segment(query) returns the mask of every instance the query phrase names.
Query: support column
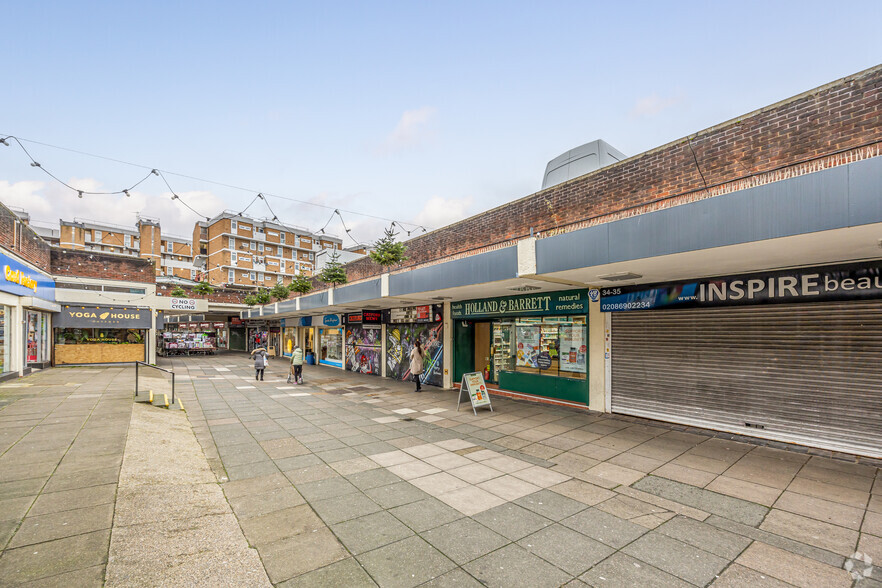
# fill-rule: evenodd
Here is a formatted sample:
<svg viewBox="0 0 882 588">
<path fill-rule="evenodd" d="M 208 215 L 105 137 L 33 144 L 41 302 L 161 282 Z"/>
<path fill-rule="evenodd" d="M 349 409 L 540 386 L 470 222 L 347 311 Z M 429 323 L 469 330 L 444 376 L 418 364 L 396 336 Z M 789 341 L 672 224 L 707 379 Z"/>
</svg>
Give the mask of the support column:
<svg viewBox="0 0 882 588">
<path fill-rule="evenodd" d="M 588 349 L 589 357 L 588 365 L 589 387 L 589 408 L 596 411 L 609 412 L 609 408 L 606 404 L 606 381 L 605 340 L 606 314 L 600 311 L 599 296 L 597 300 L 589 302 L 588 325 Z"/>
<path fill-rule="evenodd" d="M 443 325 L 443 378 L 442 383 L 444 389 L 451 389 L 453 384 L 452 380 L 453 374 L 453 333 L 454 323 L 451 317 L 451 305 L 450 301 L 443 301 L 442 323 Z"/>
</svg>

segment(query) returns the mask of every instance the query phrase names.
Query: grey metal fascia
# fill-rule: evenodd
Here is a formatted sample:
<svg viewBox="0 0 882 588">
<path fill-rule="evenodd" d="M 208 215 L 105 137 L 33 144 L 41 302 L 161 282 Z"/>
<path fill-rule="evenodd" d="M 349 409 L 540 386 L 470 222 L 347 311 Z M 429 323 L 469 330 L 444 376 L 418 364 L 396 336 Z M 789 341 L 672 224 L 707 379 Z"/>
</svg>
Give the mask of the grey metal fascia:
<svg viewBox="0 0 882 588">
<path fill-rule="evenodd" d="M 517 246 L 511 246 L 500 249 L 389 276 L 389 296 L 403 296 L 449 288 L 488 283 L 517 277 Z"/>
</svg>

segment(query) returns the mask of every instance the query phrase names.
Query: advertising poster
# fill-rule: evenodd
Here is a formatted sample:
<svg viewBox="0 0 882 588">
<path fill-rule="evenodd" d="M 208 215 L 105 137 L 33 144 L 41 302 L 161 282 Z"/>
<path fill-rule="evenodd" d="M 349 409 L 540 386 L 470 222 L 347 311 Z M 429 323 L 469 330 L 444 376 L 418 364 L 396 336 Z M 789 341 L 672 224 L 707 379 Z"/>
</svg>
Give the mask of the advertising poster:
<svg viewBox="0 0 882 588">
<path fill-rule="evenodd" d="M 540 340 L 540 326 L 516 326 L 517 343 L 516 358 L 516 366 L 520 367 L 539 368 L 538 362 L 538 358 L 541 351 Z"/>
<path fill-rule="evenodd" d="M 587 345 L 585 339 L 585 327 L 581 325 L 562 325 L 559 327 L 560 363 L 560 370 L 570 372 L 587 373 Z"/>
<path fill-rule="evenodd" d="M 380 357 L 381 353 L 380 338 L 381 329 L 377 328 L 367 328 L 357 325 L 349 325 L 346 329 L 346 370 L 365 374 L 380 375 Z"/>
<path fill-rule="evenodd" d="M 443 341 L 442 332 L 443 322 L 435 323 L 388 325 L 386 333 L 387 367 L 387 376 L 399 380 L 410 380 L 410 353 L 417 338 L 421 341 L 424 353 L 424 367 L 420 382 L 431 385 L 441 386 L 443 382 Z"/>
<path fill-rule="evenodd" d="M 468 390 L 472 406 L 477 407 L 485 406 L 490 404 L 490 399 L 481 372 L 465 373 L 463 377 Z"/>
</svg>

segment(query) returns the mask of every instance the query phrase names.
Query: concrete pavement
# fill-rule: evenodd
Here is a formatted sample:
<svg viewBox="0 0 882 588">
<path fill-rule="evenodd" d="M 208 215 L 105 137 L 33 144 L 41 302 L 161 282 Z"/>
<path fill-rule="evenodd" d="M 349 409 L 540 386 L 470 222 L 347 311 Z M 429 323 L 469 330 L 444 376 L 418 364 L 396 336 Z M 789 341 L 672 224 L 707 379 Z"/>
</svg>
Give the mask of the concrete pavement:
<svg viewBox="0 0 882 588">
<path fill-rule="evenodd" d="M 879 586 L 880 570 L 856 583 L 851 574 L 869 569 L 864 553 L 882 562 L 882 478 L 876 466 L 701 434 L 639 420 L 493 398 L 494 412 L 455 411 L 456 394 L 432 389 L 414 395 L 410 384 L 307 365 L 304 386 L 286 385 L 284 361 L 273 359 L 264 382 L 255 382 L 249 360 L 243 354 L 172 360 L 187 415 L 139 405 L 132 413 L 130 368 L 55 368 L 0 387 L 0 443 L 0 585 L 42 579 L 45 585 L 95 585 L 127 576 L 147 586 L 173 582 L 159 567 L 139 568 L 132 551 L 106 568 L 108 549 L 124 543 L 124 511 L 135 525 L 145 513 L 130 507 L 144 502 L 152 510 L 164 492 L 147 490 L 154 500 L 126 500 L 149 476 L 152 467 L 125 467 L 169 456 L 143 450 L 168 437 L 182 454 L 175 492 L 195 503 L 194 517 L 238 522 L 238 529 L 225 527 L 233 542 L 211 541 L 210 553 L 235 553 L 245 563 L 256 550 L 269 581 L 279 586 L 581 586 L 789 586 Z M 176 518 L 169 515 L 152 523 L 156 537 L 172 537 Z M 169 556 L 174 561 L 188 554 L 180 549 Z M 131 443 L 136 434 L 153 441 Z"/>
</svg>

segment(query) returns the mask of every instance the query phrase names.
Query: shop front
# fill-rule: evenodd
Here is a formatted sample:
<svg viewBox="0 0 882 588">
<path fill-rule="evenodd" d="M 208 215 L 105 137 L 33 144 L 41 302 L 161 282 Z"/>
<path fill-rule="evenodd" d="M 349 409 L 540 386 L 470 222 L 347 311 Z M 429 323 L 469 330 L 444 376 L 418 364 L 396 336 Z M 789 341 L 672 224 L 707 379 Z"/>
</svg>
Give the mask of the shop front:
<svg viewBox="0 0 882 588">
<path fill-rule="evenodd" d="M 161 335 L 157 351 L 161 356 L 190 355 L 206 355 L 213 354 L 217 351 L 219 338 L 223 333 L 224 323 L 200 322 L 191 322 L 189 323 L 170 323 Z"/>
<path fill-rule="evenodd" d="M 601 290 L 601 311 L 611 313 L 610 392 L 612 412 L 643 417 L 875 457 L 882 457 L 882 287 L 882 261 L 816 267 L 622 288 L 608 288 Z"/>
<path fill-rule="evenodd" d="M 343 368 L 343 331 L 340 314 L 330 314 L 317 317 L 313 317 L 313 324 L 320 324 L 317 331 L 318 343 L 318 355 L 317 360 L 319 364 Z"/>
<path fill-rule="evenodd" d="M 46 367 L 50 362 L 51 341 L 49 336 L 51 327 L 51 313 L 61 309 L 55 301 L 55 282 L 47 275 L 36 270 L 17 258 L 0 253 L 0 264 L 3 272 L 0 276 L 0 379 L 27 374 L 31 369 Z"/>
<path fill-rule="evenodd" d="M 398 380 L 411 380 L 410 355 L 416 341 L 420 340 L 424 353 L 424 363 L 421 383 L 436 386 L 443 386 L 443 318 L 441 305 L 425 305 L 421 306 L 390 309 L 385 312 L 386 332 L 386 376 Z"/>
<path fill-rule="evenodd" d="M 152 327 L 153 316 L 150 308 L 85 306 L 64 305 L 53 317 L 54 365 L 83 364 L 121 363 L 139 361 L 145 361 L 147 348 L 148 335 Z"/>
<path fill-rule="evenodd" d="M 247 351 L 247 333 L 245 325 L 240 317 L 231 317 L 229 327 L 229 332 L 228 347 L 230 350 L 243 351 Z"/>
<path fill-rule="evenodd" d="M 361 312 L 344 314 L 345 336 L 345 369 L 349 371 L 378 376 L 381 371 L 382 327 L 383 312 L 376 310 L 365 310 Z"/>
<path fill-rule="evenodd" d="M 587 376 L 588 338 L 587 332 L 589 301 L 588 290 L 570 290 L 455 302 L 451 303 L 451 315 L 454 322 L 454 341 L 456 352 L 454 359 L 454 381 L 460 381 L 466 372 L 482 372 L 486 381 L 495 384 L 502 390 L 558 399 L 588 405 L 589 387 Z"/>
</svg>

